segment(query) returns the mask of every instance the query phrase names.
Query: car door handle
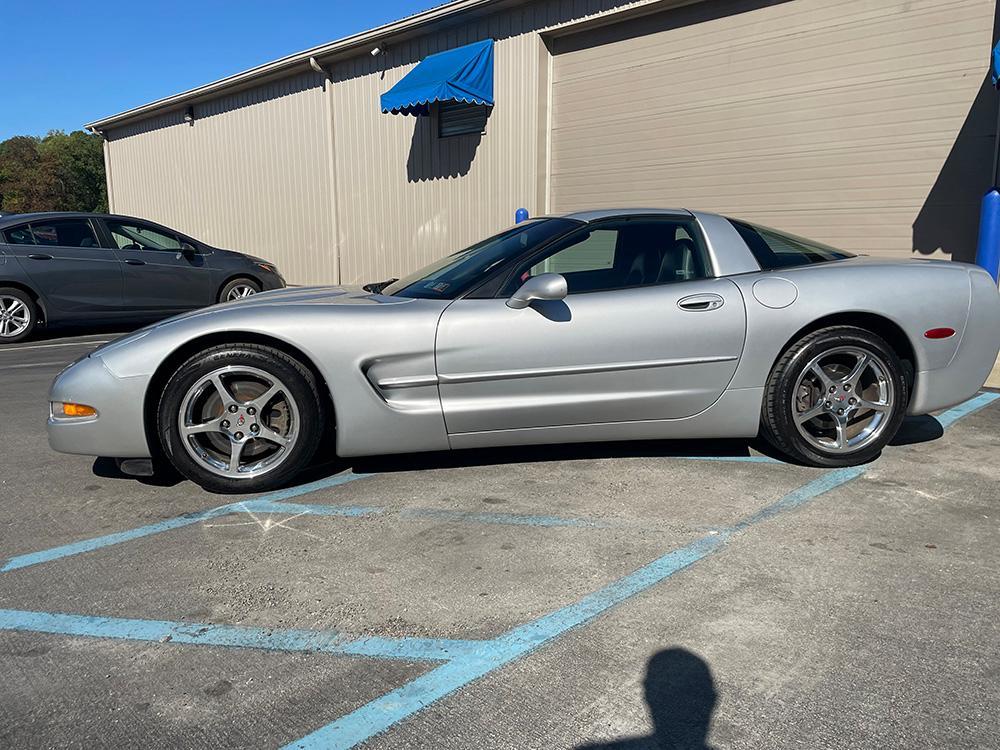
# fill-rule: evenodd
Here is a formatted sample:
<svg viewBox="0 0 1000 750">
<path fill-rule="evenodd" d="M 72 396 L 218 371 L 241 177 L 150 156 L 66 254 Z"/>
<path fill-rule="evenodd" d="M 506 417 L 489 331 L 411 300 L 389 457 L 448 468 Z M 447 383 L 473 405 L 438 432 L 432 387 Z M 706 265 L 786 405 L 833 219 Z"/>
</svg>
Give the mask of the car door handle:
<svg viewBox="0 0 1000 750">
<path fill-rule="evenodd" d="M 678 301 L 678 307 L 686 311 L 707 311 L 720 308 L 724 303 L 724 299 L 720 296 L 715 294 L 708 293 L 704 294 L 698 294 L 685 297 Z"/>
<path fill-rule="evenodd" d="M 145 261 L 130 258 L 123 261 L 127 264 L 137 266 L 146 265 Z"/>
<path fill-rule="evenodd" d="M 29 259 L 38 260 L 49 260 L 53 259 L 53 256 L 47 254 L 35 253 L 27 256 Z"/>
</svg>

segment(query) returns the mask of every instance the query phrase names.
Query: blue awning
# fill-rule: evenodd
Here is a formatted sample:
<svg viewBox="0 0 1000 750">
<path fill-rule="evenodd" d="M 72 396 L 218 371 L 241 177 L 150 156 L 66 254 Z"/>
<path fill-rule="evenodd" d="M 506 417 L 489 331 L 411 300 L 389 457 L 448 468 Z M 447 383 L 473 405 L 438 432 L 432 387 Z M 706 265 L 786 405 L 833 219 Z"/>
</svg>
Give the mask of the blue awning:
<svg viewBox="0 0 1000 750">
<path fill-rule="evenodd" d="M 482 41 L 428 56 L 414 67 L 406 76 L 381 96 L 382 113 L 424 115 L 429 114 L 429 105 L 434 102 L 451 101 L 493 106 L 494 102 L 493 69 L 493 39 Z"/>
</svg>

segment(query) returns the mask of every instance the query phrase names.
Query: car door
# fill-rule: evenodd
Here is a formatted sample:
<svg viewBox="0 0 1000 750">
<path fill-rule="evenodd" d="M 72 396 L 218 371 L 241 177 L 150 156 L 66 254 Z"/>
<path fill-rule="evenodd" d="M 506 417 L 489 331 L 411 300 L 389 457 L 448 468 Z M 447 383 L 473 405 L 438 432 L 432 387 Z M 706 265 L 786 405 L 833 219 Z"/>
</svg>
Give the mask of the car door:
<svg viewBox="0 0 1000 750">
<path fill-rule="evenodd" d="M 62 218 L 46 220 L 41 219 L 4 230 L 3 239 L 47 304 L 51 318 L 100 317 L 116 314 L 121 310 L 123 278 L 121 263 L 113 251 L 100 245 L 93 218 Z"/>
<path fill-rule="evenodd" d="M 209 305 L 217 302 L 212 273 L 205 255 L 179 235 L 149 223 L 128 219 L 107 218 L 104 222 L 111 244 L 123 263 L 124 281 L 124 305 L 126 309 L 137 312 L 178 312 Z"/>
<path fill-rule="evenodd" d="M 635 219 L 588 226 L 518 267 L 495 299 L 458 299 L 444 311 L 439 324 L 436 351 L 440 397 L 449 434 L 627 421 L 677 419 L 699 413 L 718 399 L 735 373 L 745 339 L 745 309 L 741 294 L 733 282 L 713 276 L 699 231 L 691 220 Z M 547 272 L 562 272 L 570 293 L 561 301 L 536 302 L 521 310 L 507 307 L 506 300 L 526 278 Z"/>
</svg>

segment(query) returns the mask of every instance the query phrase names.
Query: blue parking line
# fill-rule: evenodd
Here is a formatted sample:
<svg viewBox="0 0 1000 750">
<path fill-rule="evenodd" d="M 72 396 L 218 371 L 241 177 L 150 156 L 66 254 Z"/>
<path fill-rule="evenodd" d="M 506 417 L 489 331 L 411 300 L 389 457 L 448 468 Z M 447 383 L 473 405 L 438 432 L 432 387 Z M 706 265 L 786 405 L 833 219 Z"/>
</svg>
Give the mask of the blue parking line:
<svg viewBox="0 0 1000 750">
<path fill-rule="evenodd" d="M 734 462 L 741 463 L 781 464 L 787 463 L 777 459 L 762 455 L 732 456 L 691 456 L 680 455 L 669 457 L 674 458 L 699 461 Z"/>
<path fill-rule="evenodd" d="M 184 515 L 130 530 L 118 532 L 49 549 L 8 558 L 0 568 L 0 573 L 6 572 L 87 552 L 120 543 L 179 528 L 233 512 L 233 506 L 228 505 L 208 510 Z"/>
<path fill-rule="evenodd" d="M 256 498 L 257 501 L 266 501 L 277 502 L 311 493 L 320 490 L 342 485 L 360 479 L 369 478 L 371 474 L 344 472 L 339 474 L 312 482 L 284 489 L 271 492 Z"/>
<path fill-rule="evenodd" d="M 224 515 L 245 510 L 240 506 L 245 504 L 275 502 L 343 484 L 369 476 L 365 474 L 343 473 L 325 479 L 263 495 L 255 500 L 233 503 L 202 511 L 187 514 L 127 531 L 118 532 L 49 549 L 17 556 L 5 560 L 0 567 L 0 573 L 6 572 L 83 553 L 179 528 Z"/>
<path fill-rule="evenodd" d="M 18 610 L 0 609 L 0 630 L 18 630 L 74 636 L 149 642 L 172 642 L 192 645 L 215 646 L 287 652 L 309 652 L 403 660 L 445 661 L 467 654 L 474 653 L 482 647 L 482 641 L 450 639 L 414 638 L 351 637 L 332 630 L 323 631 L 263 628 L 257 627 L 93 616 Z"/>
<path fill-rule="evenodd" d="M 984 408 L 1000 398 L 1000 393 L 984 392 L 973 398 L 936 416 L 937 420 L 945 430 L 960 419 Z"/>
<path fill-rule="evenodd" d="M 291 514 L 295 515 L 302 514 L 328 516 L 357 517 L 383 514 L 387 509 L 383 507 L 367 506 L 346 506 L 311 504 L 279 502 L 262 499 L 258 499 L 232 504 L 232 512 Z"/>
</svg>

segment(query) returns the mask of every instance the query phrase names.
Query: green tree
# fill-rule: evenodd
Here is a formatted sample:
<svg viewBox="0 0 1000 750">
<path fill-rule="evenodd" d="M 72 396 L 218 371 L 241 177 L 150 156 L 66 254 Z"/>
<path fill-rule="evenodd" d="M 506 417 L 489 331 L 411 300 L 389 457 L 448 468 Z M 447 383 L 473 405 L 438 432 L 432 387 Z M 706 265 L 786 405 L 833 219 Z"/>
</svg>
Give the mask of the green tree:
<svg viewBox="0 0 1000 750">
<path fill-rule="evenodd" d="M 52 131 L 43 138 L 27 136 L 15 136 L 0 143 L 0 212 L 55 211 L 107 211 L 107 199 L 102 140 L 99 136 L 78 131 L 67 134 L 61 131 Z"/>
</svg>

